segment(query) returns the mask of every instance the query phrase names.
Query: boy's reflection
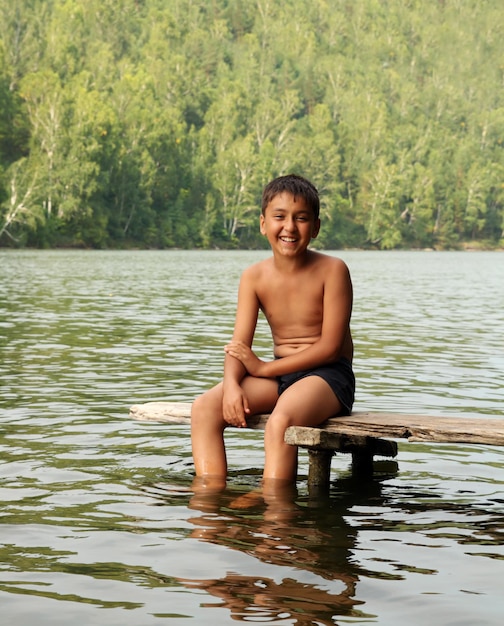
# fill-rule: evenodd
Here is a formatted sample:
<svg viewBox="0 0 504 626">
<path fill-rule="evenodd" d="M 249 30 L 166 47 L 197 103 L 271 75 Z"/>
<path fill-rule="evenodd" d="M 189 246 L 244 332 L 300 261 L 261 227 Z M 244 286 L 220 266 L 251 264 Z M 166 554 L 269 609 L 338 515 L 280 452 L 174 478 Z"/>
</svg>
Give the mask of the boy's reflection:
<svg viewBox="0 0 504 626">
<path fill-rule="evenodd" d="M 361 603 L 354 597 L 359 570 L 352 562 L 352 550 L 355 544 L 357 531 L 344 520 L 349 508 L 362 498 L 367 502 L 380 496 L 380 483 L 373 481 L 365 486 L 342 488 L 337 498 L 310 498 L 301 505 L 296 502 L 297 494 L 295 487 L 276 485 L 262 491 L 240 496 L 221 486 L 196 481 L 193 485 L 194 494 L 189 506 L 202 514 L 188 520 L 195 526 L 192 537 L 246 553 L 266 563 L 289 569 L 291 575 L 278 579 L 228 573 L 224 578 L 205 580 L 180 580 L 184 585 L 204 590 L 222 600 L 219 604 L 207 604 L 203 606 L 224 606 L 230 610 L 233 619 L 247 621 L 254 619 L 274 621 L 288 619 L 294 624 L 334 624 L 333 616 L 366 616 L 355 606 Z M 296 569 L 303 580 L 303 572 L 309 572 L 322 579 L 312 584 L 296 580 Z"/>
</svg>

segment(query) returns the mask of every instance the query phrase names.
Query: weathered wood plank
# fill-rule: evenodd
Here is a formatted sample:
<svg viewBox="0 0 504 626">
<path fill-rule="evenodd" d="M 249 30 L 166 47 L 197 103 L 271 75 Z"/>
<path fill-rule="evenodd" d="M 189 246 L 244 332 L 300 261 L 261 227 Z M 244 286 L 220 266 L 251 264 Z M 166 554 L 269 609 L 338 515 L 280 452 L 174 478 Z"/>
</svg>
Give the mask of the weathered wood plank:
<svg viewBox="0 0 504 626">
<path fill-rule="evenodd" d="M 396 442 L 369 436 L 357 435 L 349 435 L 345 433 L 335 433 L 324 429 L 308 427 L 295 426 L 287 428 L 285 435 L 285 441 L 290 444 L 308 448 L 323 450 L 336 450 L 340 452 L 353 453 L 358 449 L 366 448 L 372 455 L 376 455 L 388 457 L 393 457 L 397 456 L 397 446 Z"/>
<path fill-rule="evenodd" d="M 444 417 L 413 415 L 405 415 L 390 413 L 372 413 L 360 412 L 348 417 L 333 418 L 323 425 L 325 430 L 329 432 L 371 436 L 398 439 L 404 438 L 410 441 L 446 443 L 463 443 L 493 445 L 504 445 L 504 419 L 500 418 Z"/>
<path fill-rule="evenodd" d="M 190 425 L 191 409 L 192 403 L 188 402 L 163 402 L 159 401 L 135 405 L 131 406 L 129 416 L 139 421 L 147 421 L 186 425 Z M 255 415 L 248 418 L 247 422 L 250 429 L 264 429 L 269 416 L 265 415 Z"/>
<path fill-rule="evenodd" d="M 493 445 L 504 445 L 504 418 L 443 417 L 399 414 L 384 412 L 354 412 L 351 416 L 331 418 L 322 425 L 323 432 L 377 438 L 406 439 L 413 441 L 448 443 L 463 443 Z M 130 415 L 133 419 L 179 424 L 190 424 L 191 402 L 150 402 L 130 407 Z M 267 414 L 250 418 L 249 423 L 250 428 L 263 429 L 268 418 Z"/>
<path fill-rule="evenodd" d="M 188 402 L 146 402 L 148 403 L 133 405 L 130 409 L 129 415 L 133 418 L 142 421 L 156 421 L 177 424 L 190 424 L 191 409 L 192 403 Z"/>
</svg>

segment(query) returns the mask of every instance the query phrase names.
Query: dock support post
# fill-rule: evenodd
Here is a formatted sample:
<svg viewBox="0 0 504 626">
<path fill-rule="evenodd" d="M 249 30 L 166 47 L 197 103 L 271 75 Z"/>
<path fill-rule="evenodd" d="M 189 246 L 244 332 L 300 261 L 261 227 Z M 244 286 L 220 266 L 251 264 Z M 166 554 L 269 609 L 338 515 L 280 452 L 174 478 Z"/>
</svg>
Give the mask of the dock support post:
<svg viewBox="0 0 504 626">
<path fill-rule="evenodd" d="M 330 474 L 331 462 L 334 450 L 314 449 L 308 449 L 309 461 L 308 486 L 328 486 L 330 482 Z"/>
<path fill-rule="evenodd" d="M 373 450 L 369 447 L 364 447 L 364 446 L 352 451 L 352 475 L 355 477 L 362 477 L 369 478 L 373 476 L 373 459 L 374 455 Z"/>
</svg>

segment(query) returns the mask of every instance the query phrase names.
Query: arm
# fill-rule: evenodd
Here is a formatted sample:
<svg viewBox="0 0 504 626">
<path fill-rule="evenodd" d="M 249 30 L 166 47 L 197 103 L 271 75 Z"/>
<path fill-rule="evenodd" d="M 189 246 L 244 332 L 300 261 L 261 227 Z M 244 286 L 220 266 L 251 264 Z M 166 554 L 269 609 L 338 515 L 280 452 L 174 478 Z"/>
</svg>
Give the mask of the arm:
<svg viewBox="0 0 504 626">
<path fill-rule="evenodd" d="M 349 272 L 347 267 L 341 260 L 324 269 L 326 276 L 324 281 L 323 314 L 320 337 L 307 348 L 287 357 L 268 362 L 261 361 L 257 358 L 246 344 L 234 341 L 226 347 L 227 353 L 233 355 L 243 363 L 249 373 L 255 376 L 266 377 L 272 377 L 310 368 L 334 361 L 340 357 L 348 334 L 353 301 L 353 291 Z"/>
<path fill-rule="evenodd" d="M 233 425 L 241 427 L 246 426 L 245 415 L 250 413 L 247 399 L 240 385 L 247 372 L 241 361 L 226 353 L 224 363 L 223 396 L 223 413 L 225 421 Z M 251 347 L 257 322 L 259 307 L 258 299 L 255 292 L 252 272 L 249 268 L 243 273 L 240 282 L 235 323 L 232 341 Z"/>
</svg>

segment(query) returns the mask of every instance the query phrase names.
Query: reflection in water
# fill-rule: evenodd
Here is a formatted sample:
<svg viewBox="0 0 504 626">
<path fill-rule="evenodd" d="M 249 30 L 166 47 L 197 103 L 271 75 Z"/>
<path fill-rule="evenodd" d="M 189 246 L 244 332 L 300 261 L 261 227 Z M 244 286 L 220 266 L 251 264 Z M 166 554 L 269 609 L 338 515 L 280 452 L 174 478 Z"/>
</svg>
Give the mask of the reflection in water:
<svg viewBox="0 0 504 626">
<path fill-rule="evenodd" d="M 483 593 L 502 560 L 503 531 L 504 523 L 500 498 L 495 498 L 496 510 L 484 509 L 476 503 L 434 497 L 430 489 L 417 484 L 405 489 L 393 484 L 399 474 L 396 462 L 376 462 L 374 478 L 364 482 L 345 473 L 332 482 L 330 495 L 299 492 L 293 487 L 267 492 L 245 490 L 236 480 L 229 487 L 212 489 L 212 485 L 194 481 L 191 492 L 186 494 L 187 508 L 196 513 L 185 520 L 193 526 L 188 537 L 250 558 L 249 565 L 236 572 L 227 567 L 222 575 L 210 577 L 177 577 L 177 581 L 189 589 L 203 591 L 217 600 L 202 602 L 201 607 L 227 609 L 232 620 L 303 625 L 335 625 L 342 618 L 350 623 L 380 619 L 373 606 L 359 590 L 359 582 L 368 590 L 371 579 L 388 596 L 386 585 L 421 576 L 417 581 L 420 596 L 427 593 L 430 602 L 421 601 L 417 606 L 419 623 L 425 623 L 422 613 L 445 597 L 446 573 L 461 579 L 460 594 L 475 598 Z M 171 484 L 157 483 L 143 488 L 158 506 L 180 504 L 180 492 Z M 473 573 L 467 576 L 448 565 L 455 545 L 465 546 L 466 554 L 483 561 L 474 561 Z M 492 616 L 497 607 L 489 603 L 487 609 Z M 464 600 L 454 597 L 455 606 Z M 488 579 L 481 577 L 486 569 Z"/>
<path fill-rule="evenodd" d="M 289 486 L 244 494 L 232 488 L 214 489 L 196 480 L 193 484 L 194 492 L 188 505 L 190 509 L 200 513 L 187 520 L 195 527 L 190 534 L 192 538 L 240 552 L 269 565 L 278 567 L 269 576 L 227 572 L 224 577 L 208 579 L 179 579 L 187 588 L 200 589 L 221 600 L 218 604 L 208 603 L 201 606 L 227 608 L 233 619 L 240 621 L 259 620 L 269 623 L 290 619 L 288 623 L 301 625 L 316 624 L 333 625 L 335 616 L 371 618 L 358 607 L 364 603 L 355 598 L 357 583 L 360 575 L 368 575 L 352 560 L 358 529 L 346 522 L 346 517 L 353 506 L 363 503 L 378 506 L 382 503 L 381 482 L 377 480 L 357 484 L 354 478 L 338 480 L 333 487 L 341 494 L 337 499 L 327 496 L 313 496 L 300 499 L 295 487 Z M 163 484 L 147 489 L 151 495 L 163 498 Z"/>
</svg>

